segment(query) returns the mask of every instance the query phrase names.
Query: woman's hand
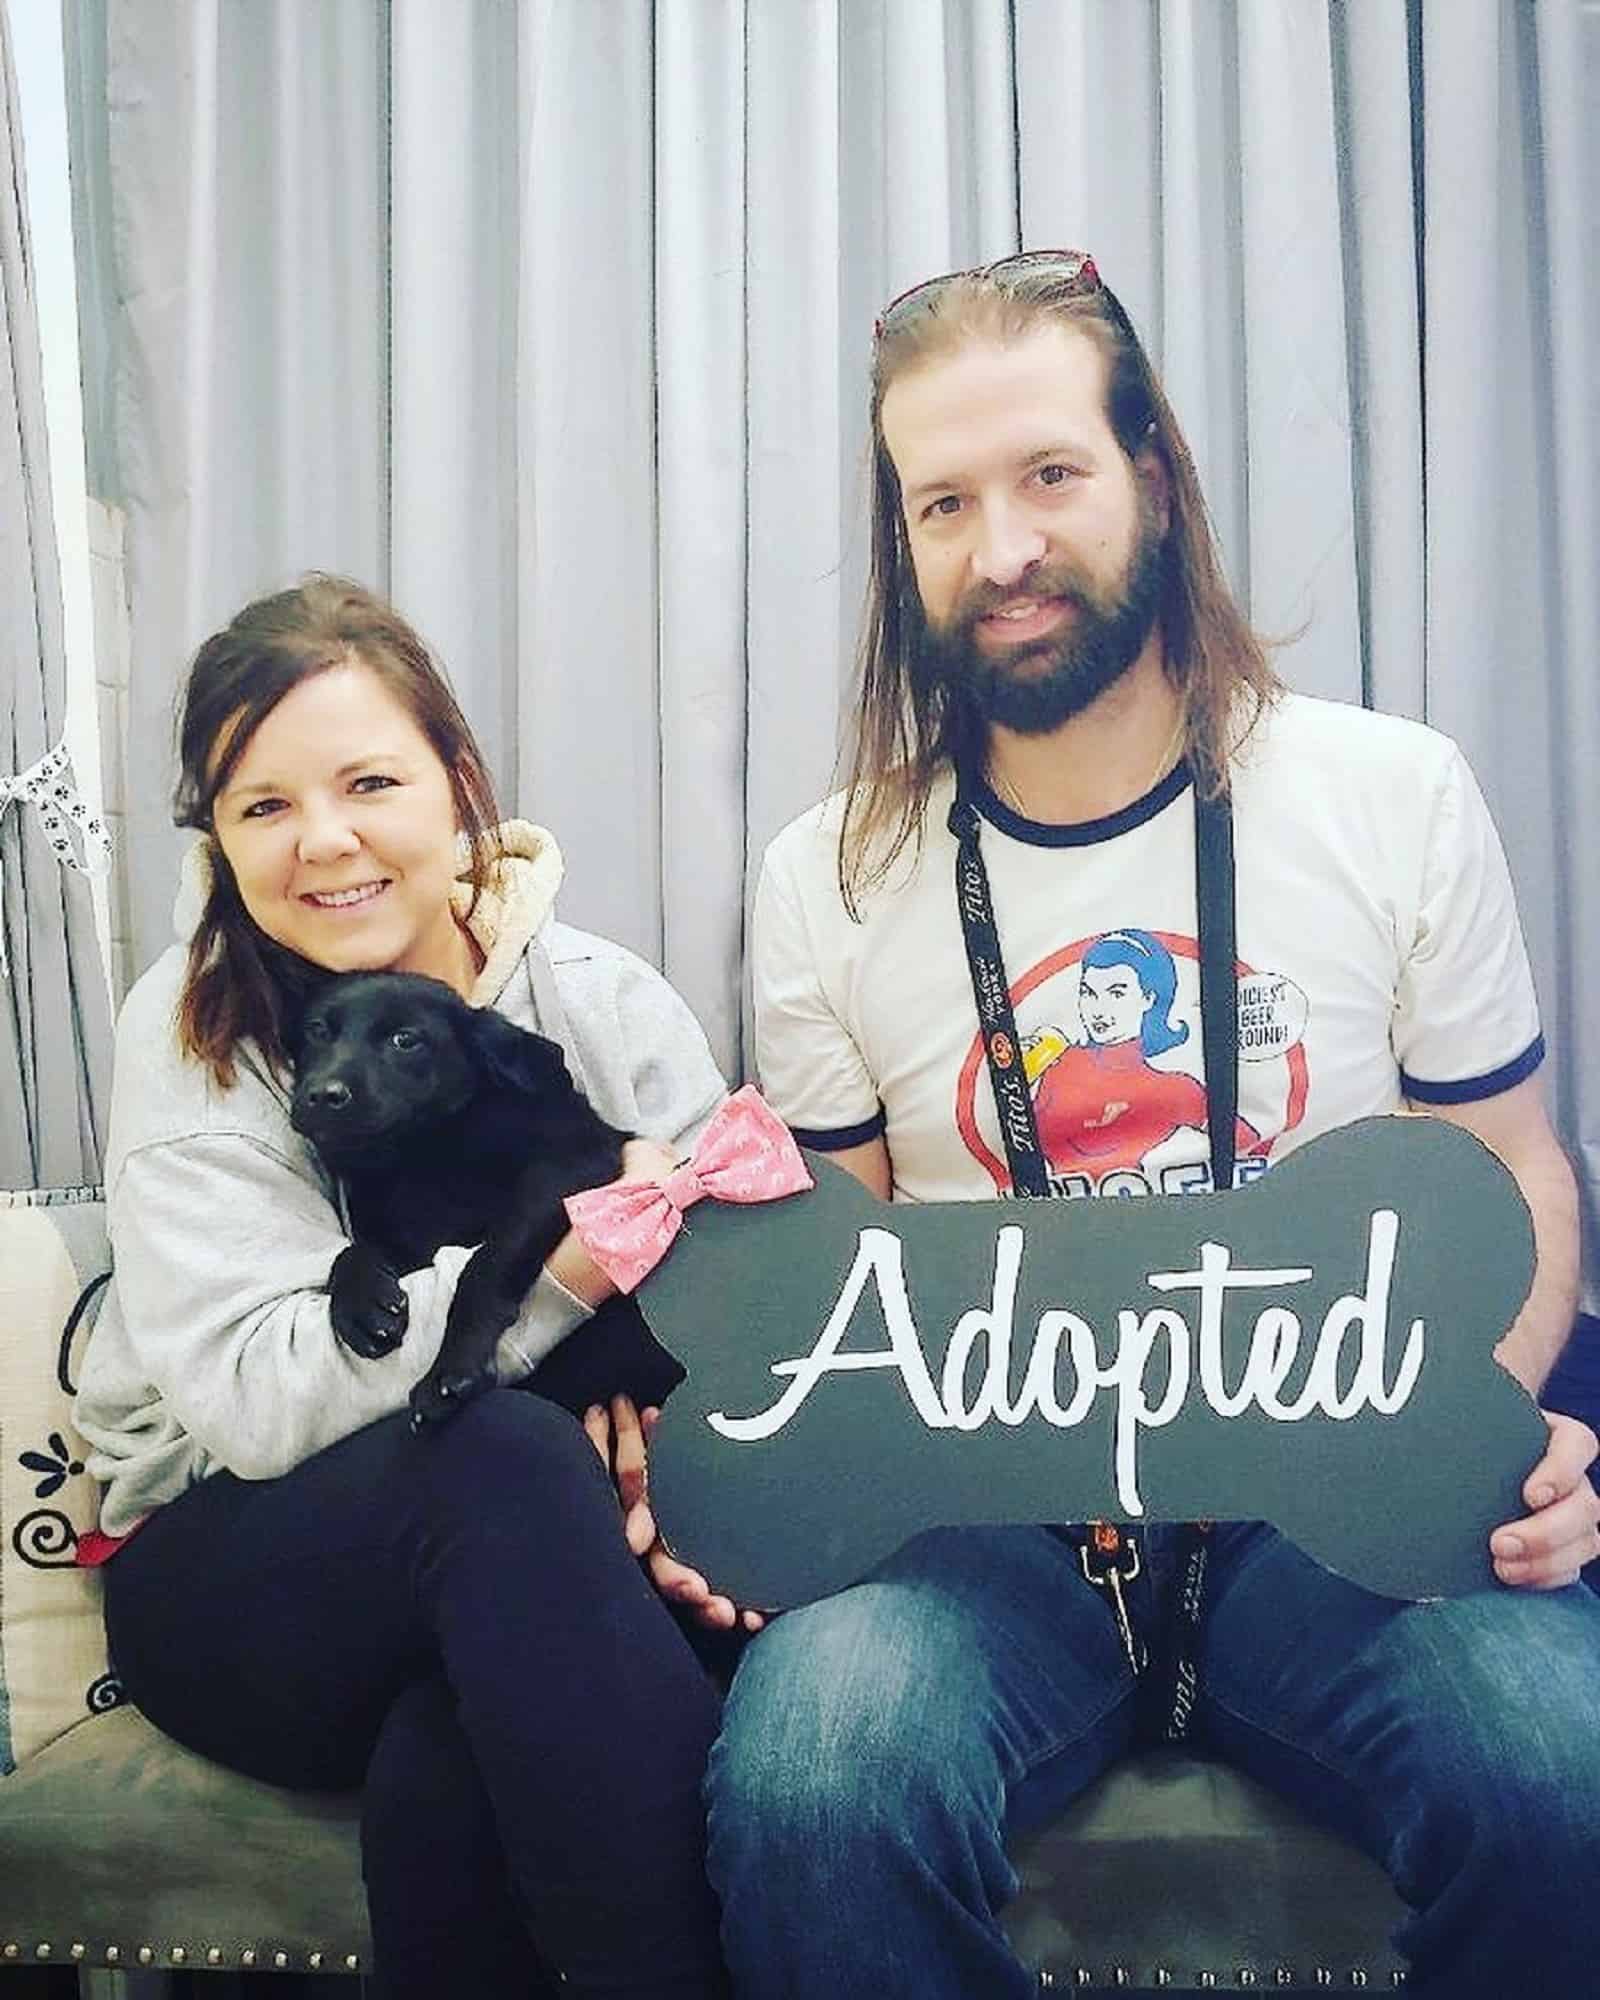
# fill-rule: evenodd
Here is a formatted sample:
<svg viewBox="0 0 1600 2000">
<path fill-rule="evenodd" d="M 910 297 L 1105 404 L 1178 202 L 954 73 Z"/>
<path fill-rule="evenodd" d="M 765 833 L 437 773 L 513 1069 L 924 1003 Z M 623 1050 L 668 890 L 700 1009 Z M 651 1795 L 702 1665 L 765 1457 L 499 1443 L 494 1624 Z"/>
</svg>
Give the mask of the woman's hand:
<svg viewBox="0 0 1600 2000">
<path fill-rule="evenodd" d="M 1508 1586 L 1551 1590 L 1575 1582 L 1582 1567 L 1600 1555 L 1600 1499 L 1587 1474 L 1600 1451 L 1600 1442 L 1589 1426 L 1569 1416 L 1543 1412 L 1550 1434 L 1548 1449 L 1523 1486 L 1523 1498 L 1531 1511 L 1528 1517 L 1502 1526 L 1491 1537 L 1490 1547 L 1497 1577 Z"/>
<path fill-rule="evenodd" d="M 712 1592 L 704 1576 L 678 1561 L 661 1540 L 648 1504 L 647 1440 L 661 1414 L 653 1406 L 640 1413 L 628 1397 L 616 1396 L 607 1409 L 595 1404 L 585 1413 L 584 1428 L 615 1483 L 624 1517 L 624 1532 L 632 1553 L 646 1560 L 654 1585 L 663 1597 L 692 1611 L 698 1622 L 712 1629 L 730 1629 L 740 1623 L 749 1633 L 759 1631 L 765 1622 L 760 1612 L 738 1609 L 730 1598 Z M 657 1177 L 653 1168 L 646 1174 L 634 1174 L 632 1178 Z"/>
<path fill-rule="evenodd" d="M 591 1258 L 574 1231 L 569 1229 L 546 1259 L 546 1270 L 572 1295 L 594 1309 L 616 1294 L 616 1288 L 608 1276 Z M 651 1139 L 635 1138 L 625 1142 L 622 1151 L 622 1169 L 617 1179 L 626 1182 L 663 1181 L 677 1164 L 669 1148 Z"/>
</svg>

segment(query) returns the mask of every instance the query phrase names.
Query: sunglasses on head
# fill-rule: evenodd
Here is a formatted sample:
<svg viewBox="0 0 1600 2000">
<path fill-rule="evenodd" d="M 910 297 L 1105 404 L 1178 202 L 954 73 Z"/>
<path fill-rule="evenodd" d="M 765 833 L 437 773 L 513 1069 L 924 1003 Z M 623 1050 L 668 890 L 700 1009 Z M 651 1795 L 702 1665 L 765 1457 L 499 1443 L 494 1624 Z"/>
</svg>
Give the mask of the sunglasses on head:
<svg viewBox="0 0 1600 2000">
<path fill-rule="evenodd" d="M 1001 278 L 1036 270 L 1057 269 L 1064 296 L 1090 296 L 1105 290 L 1092 256 L 1082 251 L 1066 249 L 1040 249 L 1014 253 L 985 265 L 954 271 L 925 279 L 894 297 L 881 311 L 874 322 L 874 339 L 880 341 L 895 320 L 915 301 L 929 303 L 944 287 L 959 280 Z"/>
</svg>

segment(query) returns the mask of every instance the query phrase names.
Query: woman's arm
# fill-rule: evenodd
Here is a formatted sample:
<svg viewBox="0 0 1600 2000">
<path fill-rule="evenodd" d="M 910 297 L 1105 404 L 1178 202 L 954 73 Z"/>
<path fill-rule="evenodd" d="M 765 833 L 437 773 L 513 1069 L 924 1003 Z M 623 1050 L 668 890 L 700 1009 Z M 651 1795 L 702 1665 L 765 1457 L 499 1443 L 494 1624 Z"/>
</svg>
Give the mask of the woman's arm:
<svg viewBox="0 0 1600 2000">
<path fill-rule="evenodd" d="M 348 1241 L 338 1214 L 308 1169 L 253 1135 L 215 1131 L 144 1146 L 126 1158 L 112 1192 L 110 1220 L 120 1332 L 168 1413 L 211 1458 L 243 1478 L 274 1478 L 327 1445 L 400 1408 L 438 1349 L 456 1280 L 471 1250 L 450 1245 L 402 1281 L 410 1304 L 407 1334 L 396 1352 L 375 1361 L 354 1356 L 332 1333 L 325 1287 L 332 1263 Z M 84 1384 L 91 1423 L 95 1415 L 96 1368 L 88 1364 Z"/>
<path fill-rule="evenodd" d="M 610 1122 L 638 1135 L 624 1147 L 621 1179 L 661 1179 L 688 1151 L 708 1118 L 728 1092 L 693 1012 L 663 976 L 631 953 L 602 944 L 603 956 L 586 956 L 563 968 L 573 984 L 562 992 L 579 1046 L 580 1067 L 599 1079 L 594 1107 Z M 543 1276 L 499 1346 L 498 1357 L 503 1379 L 513 1380 L 528 1372 L 613 1292 L 614 1288 L 569 1230 L 546 1259 Z"/>
</svg>

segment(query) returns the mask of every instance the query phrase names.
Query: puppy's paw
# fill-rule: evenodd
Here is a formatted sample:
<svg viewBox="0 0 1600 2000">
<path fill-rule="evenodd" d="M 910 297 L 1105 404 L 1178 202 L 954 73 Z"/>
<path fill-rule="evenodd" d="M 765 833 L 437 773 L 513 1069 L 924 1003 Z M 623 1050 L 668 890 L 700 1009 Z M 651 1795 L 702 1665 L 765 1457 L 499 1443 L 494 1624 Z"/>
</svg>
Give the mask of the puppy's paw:
<svg viewBox="0 0 1600 2000">
<path fill-rule="evenodd" d="M 373 1250 L 359 1243 L 351 1243 L 336 1258 L 328 1279 L 331 1324 L 338 1339 L 362 1358 L 378 1359 L 400 1346 L 408 1325 L 409 1301 L 395 1270 Z"/>
<path fill-rule="evenodd" d="M 473 1369 L 440 1361 L 413 1388 L 410 1395 L 410 1428 L 414 1434 L 439 1426 L 476 1397 L 495 1387 L 498 1379 L 492 1364 Z"/>
</svg>

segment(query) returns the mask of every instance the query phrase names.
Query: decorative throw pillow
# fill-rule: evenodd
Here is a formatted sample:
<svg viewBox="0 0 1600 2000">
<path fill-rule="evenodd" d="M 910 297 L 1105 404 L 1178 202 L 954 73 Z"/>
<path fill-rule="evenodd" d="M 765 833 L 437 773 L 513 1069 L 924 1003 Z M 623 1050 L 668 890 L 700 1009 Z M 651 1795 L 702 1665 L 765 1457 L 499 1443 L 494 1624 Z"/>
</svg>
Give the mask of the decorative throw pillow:
<svg viewBox="0 0 1600 2000">
<path fill-rule="evenodd" d="M 97 1524 L 98 1489 L 83 1467 L 87 1449 L 72 1425 L 73 1367 L 99 1303 L 97 1281 L 110 1270 L 105 1217 L 98 1189 L 0 1192 L 0 1774 L 10 1770 L 85 1715 L 118 1705 L 122 1692 L 108 1668 L 97 1571 L 76 1564 L 78 1539 Z"/>
</svg>

